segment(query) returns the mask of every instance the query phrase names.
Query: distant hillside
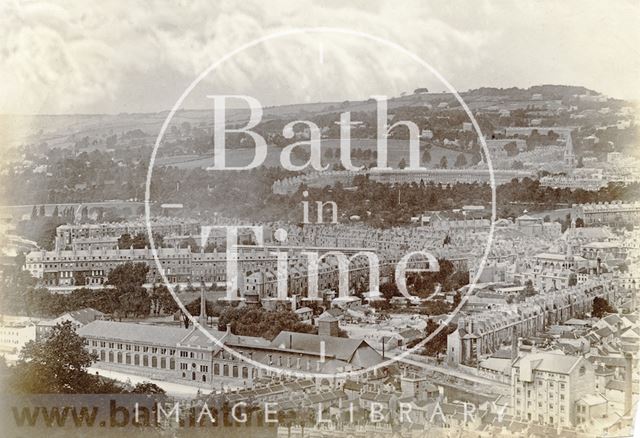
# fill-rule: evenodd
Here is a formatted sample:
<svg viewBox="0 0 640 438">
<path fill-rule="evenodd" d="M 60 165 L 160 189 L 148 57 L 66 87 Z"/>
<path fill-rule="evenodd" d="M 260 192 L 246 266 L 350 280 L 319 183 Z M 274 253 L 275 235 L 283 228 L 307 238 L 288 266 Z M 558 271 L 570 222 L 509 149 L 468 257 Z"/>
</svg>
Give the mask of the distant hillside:
<svg viewBox="0 0 640 438">
<path fill-rule="evenodd" d="M 141 130 L 147 138 L 147 144 L 155 139 L 169 111 L 152 113 L 87 114 L 69 115 L 0 115 L 0 133 L 2 137 L 0 145 L 5 151 L 24 144 L 40 145 L 46 142 L 46 147 L 71 147 L 80 139 L 86 136 L 93 138 L 105 138 L 114 134 L 123 135 L 130 131 Z M 581 86 L 573 86 L 544 84 L 533 86 L 527 89 L 515 88 L 500 88 L 484 87 L 459 93 L 473 110 L 488 104 L 498 104 L 502 102 L 530 100 L 533 94 L 541 94 L 544 100 L 561 100 L 572 99 L 575 94 L 598 93 Z M 315 115 L 345 112 L 373 112 L 376 108 L 376 102 L 372 99 L 365 100 L 347 100 L 340 102 L 322 102 L 291 104 L 264 108 L 263 120 L 274 120 L 310 119 Z M 451 106 L 458 106 L 455 97 L 449 93 L 427 92 L 419 88 L 420 92 L 389 98 L 388 108 L 391 113 L 396 108 L 409 107 L 435 106 L 442 102 L 446 102 Z M 180 110 L 175 115 L 171 124 L 178 125 L 186 121 L 193 126 L 210 127 L 213 123 L 211 110 Z M 228 109 L 228 118 L 230 122 L 240 123 L 247 119 L 248 111 L 240 109 Z"/>
</svg>

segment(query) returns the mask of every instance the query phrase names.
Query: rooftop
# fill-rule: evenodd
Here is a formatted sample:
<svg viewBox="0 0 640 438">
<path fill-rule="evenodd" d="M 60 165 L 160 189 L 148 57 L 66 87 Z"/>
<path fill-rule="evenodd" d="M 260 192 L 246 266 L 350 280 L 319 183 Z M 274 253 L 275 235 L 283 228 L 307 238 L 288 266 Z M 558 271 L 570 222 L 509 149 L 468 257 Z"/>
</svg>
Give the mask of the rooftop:
<svg viewBox="0 0 640 438">
<path fill-rule="evenodd" d="M 181 327 L 166 326 L 98 320 L 89 323 L 77 330 L 80 336 L 87 337 L 118 340 L 129 342 L 137 342 L 166 345 L 175 345 L 191 331 Z"/>
<path fill-rule="evenodd" d="M 513 367 L 520 369 L 524 366 L 529 366 L 532 371 L 539 371 L 562 374 L 569 374 L 576 365 L 583 360 L 581 357 L 571 356 L 555 353 L 549 353 L 544 352 L 540 353 L 533 353 L 519 358 L 514 362 Z"/>
</svg>

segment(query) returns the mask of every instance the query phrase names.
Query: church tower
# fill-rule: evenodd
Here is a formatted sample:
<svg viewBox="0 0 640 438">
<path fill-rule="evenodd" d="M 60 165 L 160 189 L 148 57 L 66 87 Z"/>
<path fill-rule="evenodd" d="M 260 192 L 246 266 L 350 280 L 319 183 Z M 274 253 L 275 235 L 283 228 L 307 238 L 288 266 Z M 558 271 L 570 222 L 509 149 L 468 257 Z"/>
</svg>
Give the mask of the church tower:
<svg viewBox="0 0 640 438">
<path fill-rule="evenodd" d="M 572 169 L 575 168 L 576 162 L 576 158 L 574 153 L 572 140 L 571 131 L 568 131 L 567 134 L 565 149 L 564 154 L 564 162 L 566 166 Z"/>
</svg>

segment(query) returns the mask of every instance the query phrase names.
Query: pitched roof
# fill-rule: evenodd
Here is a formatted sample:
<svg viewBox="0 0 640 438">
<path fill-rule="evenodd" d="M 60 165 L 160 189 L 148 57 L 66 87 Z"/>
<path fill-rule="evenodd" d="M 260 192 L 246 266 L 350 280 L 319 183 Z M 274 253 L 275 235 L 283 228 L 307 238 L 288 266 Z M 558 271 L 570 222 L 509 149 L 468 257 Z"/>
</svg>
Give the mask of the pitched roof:
<svg viewBox="0 0 640 438">
<path fill-rule="evenodd" d="M 531 370 L 549 372 L 553 373 L 568 374 L 576 365 L 578 363 L 583 360 L 581 357 L 571 356 L 555 353 L 549 353 L 543 352 L 541 353 L 533 353 L 519 358 L 514 362 L 513 367 L 518 368 L 526 362 L 530 363 Z"/>
<path fill-rule="evenodd" d="M 348 390 L 360 392 L 364 386 L 361 382 L 359 382 L 351 380 L 346 380 L 343 386 L 343 390 Z"/>
<path fill-rule="evenodd" d="M 318 321 L 331 322 L 335 322 L 339 320 L 334 316 L 326 311 L 325 310 L 317 319 Z"/>
<path fill-rule="evenodd" d="M 78 329 L 79 336 L 106 339 L 110 339 L 128 342 L 136 342 L 160 345 L 176 345 L 183 337 L 189 333 L 189 330 L 181 327 L 165 326 L 110 321 L 96 320 Z"/>
<path fill-rule="evenodd" d="M 337 359 L 350 363 L 357 350 L 363 346 L 371 348 L 367 342 L 363 340 L 336 337 L 332 336 L 324 336 L 312 334 L 283 331 L 270 343 L 272 348 L 288 349 L 302 351 L 315 354 L 320 354 L 323 343 L 327 357 L 333 356 Z"/>
<path fill-rule="evenodd" d="M 607 403 L 607 401 L 605 398 L 598 394 L 587 394 L 580 398 L 577 402 L 591 406 Z"/>
<path fill-rule="evenodd" d="M 625 381 L 611 380 L 606 384 L 606 389 L 608 389 L 620 391 L 625 391 Z M 632 389 L 633 393 L 638 394 L 639 392 L 637 385 L 632 385 Z"/>
<path fill-rule="evenodd" d="M 413 339 L 418 337 L 423 333 L 418 330 L 413 328 L 410 328 L 400 332 L 399 335 L 400 336 L 405 339 Z"/>
<path fill-rule="evenodd" d="M 506 375 L 510 373 L 511 363 L 511 359 L 490 357 L 490 358 L 485 359 L 480 362 L 480 368 L 485 368 L 495 372 L 498 372 Z"/>
<path fill-rule="evenodd" d="M 68 312 L 68 315 L 80 323 L 84 325 L 103 317 L 104 313 L 95 309 L 91 308 L 85 308 L 76 311 Z"/>
</svg>

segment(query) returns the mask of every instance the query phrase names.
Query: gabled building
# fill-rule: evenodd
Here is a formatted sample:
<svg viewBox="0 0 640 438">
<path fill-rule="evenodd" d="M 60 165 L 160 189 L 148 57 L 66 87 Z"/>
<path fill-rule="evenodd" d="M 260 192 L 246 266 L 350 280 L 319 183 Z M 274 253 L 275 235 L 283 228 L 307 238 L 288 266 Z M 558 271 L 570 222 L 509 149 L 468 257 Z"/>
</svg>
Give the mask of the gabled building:
<svg viewBox="0 0 640 438">
<path fill-rule="evenodd" d="M 511 379 L 513 414 L 514 418 L 542 425 L 572 427 L 578 423 L 578 406 L 585 401 L 587 396 L 595 394 L 595 371 L 593 365 L 587 360 L 579 356 L 571 356 L 554 353 L 532 353 L 519 358 L 513 363 Z"/>
</svg>

